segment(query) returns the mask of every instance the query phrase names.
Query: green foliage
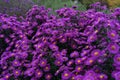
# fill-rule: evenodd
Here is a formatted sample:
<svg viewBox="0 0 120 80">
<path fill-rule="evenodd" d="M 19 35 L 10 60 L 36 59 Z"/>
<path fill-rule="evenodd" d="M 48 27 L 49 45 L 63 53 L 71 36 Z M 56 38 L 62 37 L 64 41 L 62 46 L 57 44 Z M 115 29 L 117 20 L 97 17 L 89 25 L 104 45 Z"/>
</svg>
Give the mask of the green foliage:
<svg viewBox="0 0 120 80">
<path fill-rule="evenodd" d="M 88 5 L 94 3 L 98 1 L 101 1 L 99 0 L 80 0 L 83 4 Z"/>
<path fill-rule="evenodd" d="M 54 10 L 64 7 L 64 5 L 67 5 L 67 7 L 71 7 L 75 5 L 78 6 L 79 11 L 80 10 L 86 10 L 86 7 L 80 3 L 75 4 L 72 0 L 34 0 L 32 1 L 39 5 L 42 5 L 48 8 L 52 8 Z"/>
<path fill-rule="evenodd" d="M 64 6 L 66 3 L 68 7 L 69 5 L 69 7 L 75 4 L 70 0 L 42 0 L 38 1 L 40 0 L 36 1 L 38 0 L 33 0 L 36 4 L 40 5 L 43 5 L 48 8 L 52 8 L 54 10 L 58 9 L 62 7 L 64 7 Z M 36 2 L 37 2 L 38 3 L 36 3 Z"/>
</svg>

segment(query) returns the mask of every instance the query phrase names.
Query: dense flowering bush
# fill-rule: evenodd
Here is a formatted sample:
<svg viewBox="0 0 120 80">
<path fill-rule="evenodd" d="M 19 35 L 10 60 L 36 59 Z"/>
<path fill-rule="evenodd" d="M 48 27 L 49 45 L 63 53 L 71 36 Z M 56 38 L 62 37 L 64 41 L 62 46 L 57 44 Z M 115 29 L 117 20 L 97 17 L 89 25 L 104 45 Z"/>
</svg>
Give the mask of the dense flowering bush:
<svg viewBox="0 0 120 80">
<path fill-rule="evenodd" d="M 120 20 L 119 22 L 120 14 L 120 8 L 116 8 L 115 10 L 109 11 L 111 13 L 105 13 L 104 9 L 108 9 L 104 6 L 101 6 L 100 3 L 92 4 L 90 9 L 86 11 L 82 11 L 76 10 L 76 7 L 70 8 L 66 7 L 56 10 L 56 14 L 52 14 L 51 10 L 44 7 L 35 6 L 27 12 L 26 17 L 20 19 L 15 16 L 11 16 L 4 14 L 0 14 L 0 80 L 120 80 Z"/>
</svg>

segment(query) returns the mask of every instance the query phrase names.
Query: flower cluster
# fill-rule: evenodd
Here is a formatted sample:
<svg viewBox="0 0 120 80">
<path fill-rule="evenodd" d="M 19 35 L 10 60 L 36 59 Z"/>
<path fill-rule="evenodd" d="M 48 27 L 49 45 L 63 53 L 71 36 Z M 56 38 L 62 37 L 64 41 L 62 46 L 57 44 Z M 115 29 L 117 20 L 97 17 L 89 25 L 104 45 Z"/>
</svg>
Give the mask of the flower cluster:
<svg viewBox="0 0 120 80">
<path fill-rule="evenodd" d="M 56 14 L 52 14 L 51 10 L 44 7 L 40 7 L 36 5 L 26 13 L 26 18 L 19 19 L 15 16 L 9 16 L 5 14 L 0 14 L 0 80 L 56 80 L 114 80 L 112 79 L 119 80 L 120 78 L 120 25 L 119 16 L 120 9 L 118 8 L 110 12 L 109 14 L 101 11 L 101 12 L 96 10 L 96 5 L 98 5 L 100 9 L 105 8 L 102 6 L 100 6 L 100 2 L 96 4 L 92 5 L 92 7 L 86 11 L 82 11 L 76 10 L 78 8 L 70 8 L 66 7 L 56 10 Z"/>
</svg>

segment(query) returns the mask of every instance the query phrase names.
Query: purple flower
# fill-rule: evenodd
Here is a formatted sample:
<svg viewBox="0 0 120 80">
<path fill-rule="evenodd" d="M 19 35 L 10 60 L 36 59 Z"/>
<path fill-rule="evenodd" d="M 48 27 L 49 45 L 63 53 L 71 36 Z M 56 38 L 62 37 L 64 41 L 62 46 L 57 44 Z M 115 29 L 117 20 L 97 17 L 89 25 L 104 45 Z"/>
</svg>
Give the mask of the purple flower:
<svg viewBox="0 0 120 80">
<path fill-rule="evenodd" d="M 79 53 L 76 51 L 75 51 L 71 53 L 70 56 L 72 58 L 74 58 L 79 57 Z"/>
<path fill-rule="evenodd" d="M 43 74 L 42 70 L 36 70 L 35 73 L 36 78 L 41 78 Z"/>
<path fill-rule="evenodd" d="M 82 63 L 82 59 L 80 58 L 76 58 L 75 60 L 75 64 L 78 65 Z"/>
<path fill-rule="evenodd" d="M 12 63 L 12 65 L 16 67 L 21 65 L 21 64 L 18 60 L 14 60 Z"/>
<path fill-rule="evenodd" d="M 108 76 L 104 74 L 99 74 L 98 77 L 100 80 L 107 80 L 108 78 Z"/>
<path fill-rule="evenodd" d="M 69 80 L 71 76 L 71 72 L 69 71 L 65 71 L 63 72 L 61 77 L 63 78 L 61 79 L 67 80 L 65 79 Z"/>
<path fill-rule="evenodd" d="M 119 49 L 119 45 L 115 43 L 109 43 L 108 48 L 109 52 L 114 53 L 118 53 Z"/>
<path fill-rule="evenodd" d="M 28 53 L 26 52 L 21 52 L 20 54 L 19 52 L 19 57 L 20 57 L 24 59 L 28 57 Z"/>
<path fill-rule="evenodd" d="M 95 61 L 95 57 L 91 57 L 89 58 L 85 61 L 85 65 L 92 65 Z"/>
<path fill-rule="evenodd" d="M 116 31 L 114 30 L 109 30 L 107 34 L 108 38 L 112 39 L 113 40 L 118 39 L 118 35 Z"/>
<path fill-rule="evenodd" d="M 82 80 L 83 78 L 83 76 L 81 75 L 77 75 L 76 77 L 75 75 L 75 80 Z"/>
<path fill-rule="evenodd" d="M 40 44 L 34 45 L 37 50 L 38 50 L 44 46 L 44 44 L 42 43 L 38 43 Z"/>
<path fill-rule="evenodd" d="M 4 78 L 7 80 L 9 79 L 11 75 L 9 73 L 5 75 Z M 0 80 L 1 80 L 1 79 L 0 78 Z"/>
<path fill-rule="evenodd" d="M 65 43 L 67 40 L 67 38 L 61 38 L 60 41 L 61 43 Z"/>
<path fill-rule="evenodd" d="M 46 72 L 50 71 L 50 65 L 46 65 L 48 66 L 45 66 L 43 70 Z"/>
<path fill-rule="evenodd" d="M 56 45 L 52 44 L 49 46 L 52 51 L 58 51 L 58 47 Z"/>
<path fill-rule="evenodd" d="M 51 80 L 52 76 L 52 74 L 51 73 L 47 73 L 45 76 L 45 79 L 47 80 Z"/>
<path fill-rule="evenodd" d="M 98 49 L 94 49 L 91 53 L 92 56 L 95 57 L 99 57 L 101 55 L 101 51 Z"/>
<path fill-rule="evenodd" d="M 73 58 L 71 61 L 70 59 L 67 63 L 67 66 L 72 66 L 74 62 Z"/>
<path fill-rule="evenodd" d="M 13 72 L 15 77 L 17 77 L 21 75 L 21 71 L 19 70 L 14 70 Z"/>
<path fill-rule="evenodd" d="M 87 42 L 92 42 L 96 40 L 97 39 L 97 35 L 93 34 L 89 36 Z"/>
<path fill-rule="evenodd" d="M 29 68 L 23 73 L 28 76 L 32 76 L 35 72 L 35 69 L 33 68 Z"/>
<path fill-rule="evenodd" d="M 59 60 L 55 60 L 54 64 L 57 66 L 61 66 L 63 63 L 63 62 Z"/>
<path fill-rule="evenodd" d="M 67 52 L 67 50 L 65 49 L 63 49 L 60 54 L 63 56 L 66 56 Z"/>
<path fill-rule="evenodd" d="M 119 80 L 120 78 L 120 72 L 117 72 L 114 74 L 115 80 Z"/>
<path fill-rule="evenodd" d="M 76 66 L 75 69 L 76 73 L 77 72 L 83 71 L 82 70 L 83 67 L 81 66 Z"/>
<path fill-rule="evenodd" d="M 43 59 L 41 60 L 39 65 L 41 66 L 39 67 L 45 67 L 47 64 L 47 60 L 45 59 Z"/>
<path fill-rule="evenodd" d="M 84 76 L 83 80 L 95 80 L 95 77 L 94 79 L 95 76 Z"/>
<path fill-rule="evenodd" d="M 115 64 L 120 65 L 120 54 L 116 54 L 114 57 L 114 63 L 117 63 Z"/>
</svg>

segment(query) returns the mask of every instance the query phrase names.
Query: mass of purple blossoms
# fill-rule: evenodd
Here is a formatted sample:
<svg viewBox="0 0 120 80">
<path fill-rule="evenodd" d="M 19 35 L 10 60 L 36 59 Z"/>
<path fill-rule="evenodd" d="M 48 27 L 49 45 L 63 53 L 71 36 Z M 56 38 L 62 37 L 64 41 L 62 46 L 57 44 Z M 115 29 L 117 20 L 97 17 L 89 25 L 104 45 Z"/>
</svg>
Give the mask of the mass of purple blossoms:
<svg viewBox="0 0 120 80">
<path fill-rule="evenodd" d="M 90 8 L 86 11 L 79 11 L 76 7 L 70 8 L 66 7 L 56 10 L 55 14 L 52 13 L 51 9 L 46 9 L 45 7 L 33 6 L 33 8 L 28 11 L 25 18 L 18 18 L 15 16 L 10 16 L 6 14 L 0 14 L 0 80 L 120 80 L 120 7 L 113 10 L 109 10 L 109 13 L 106 13 L 107 8 L 99 3 L 95 4 L 90 6 Z"/>
</svg>

